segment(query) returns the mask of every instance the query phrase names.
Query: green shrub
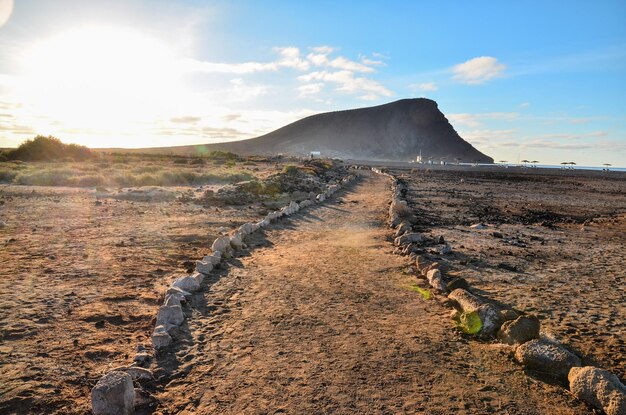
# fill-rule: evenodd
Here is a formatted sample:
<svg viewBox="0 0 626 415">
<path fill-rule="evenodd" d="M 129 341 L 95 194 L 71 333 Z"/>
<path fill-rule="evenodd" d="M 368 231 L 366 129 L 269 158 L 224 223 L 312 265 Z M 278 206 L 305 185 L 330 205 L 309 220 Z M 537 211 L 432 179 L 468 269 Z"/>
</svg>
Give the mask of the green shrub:
<svg viewBox="0 0 626 415">
<path fill-rule="evenodd" d="M 13 170 L 8 168 L 0 168 L 0 182 L 5 183 L 11 183 L 19 173 L 17 170 Z"/>
<path fill-rule="evenodd" d="M 297 166 L 293 165 L 288 165 L 284 167 L 283 172 L 284 174 L 291 175 L 297 175 L 299 170 Z"/>
<path fill-rule="evenodd" d="M 23 143 L 16 149 L 8 151 L 6 154 L 7 159 L 12 160 L 35 161 L 44 161 L 70 159 L 71 160 L 86 160 L 94 157 L 92 151 L 86 147 L 75 144 L 64 144 L 57 138 L 50 136 L 47 137 L 39 135 L 34 138 Z"/>
</svg>

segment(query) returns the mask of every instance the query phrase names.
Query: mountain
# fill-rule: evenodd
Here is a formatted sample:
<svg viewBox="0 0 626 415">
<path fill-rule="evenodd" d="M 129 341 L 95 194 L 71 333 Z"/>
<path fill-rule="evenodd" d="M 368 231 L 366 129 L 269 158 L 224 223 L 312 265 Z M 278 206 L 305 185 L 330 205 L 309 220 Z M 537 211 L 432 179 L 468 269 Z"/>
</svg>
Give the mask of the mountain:
<svg viewBox="0 0 626 415">
<path fill-rule="evenodd" d="M 222 150 L 242 154 L 278 154 L 307 156 L 312 151 L 320 151 L 323 156 L 347 159 L 407 161 L 413 160 L 421 153 L 423 160 L 431 157 L 452 162 L 457 158 L 464 162 L 493 163 L 493 159 L 479 151 L 460 137 L 433 100 L 419 98 L 405 99 L 378 106 L 349 110 L 324 113 L 307 117 L 257 138 L 234 142 L 206 145 L 207 150 Z"/>
</svg>

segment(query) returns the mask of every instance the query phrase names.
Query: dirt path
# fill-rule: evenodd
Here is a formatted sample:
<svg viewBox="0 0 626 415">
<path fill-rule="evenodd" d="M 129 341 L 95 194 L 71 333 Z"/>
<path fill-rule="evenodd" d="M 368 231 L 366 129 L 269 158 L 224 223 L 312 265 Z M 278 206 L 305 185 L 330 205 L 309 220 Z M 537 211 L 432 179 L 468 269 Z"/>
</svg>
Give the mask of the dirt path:
<svg viewBox="0 0 626 415">
<path fill-rule="evenodd" d="M 447 310 L 435 300 L 426 300 L 410 289 L 414 277 L 404 273 L 405 259 L 392 254 L 388 231 L 383 223 L 389 192 L 388 179 L 365 172 L 360 182 L 349 190 L 340 192 L 329 202 L 293 216 L 252 241 L 250 253 L 234 260 L 228 268 L 208 282 L 206 290 L 194 296 L 186 333 L 170 354 L 161 357 L 159 375 L 163 389 L 159 396 L 162 414 L 202 414 L 211 413 L 246 414 L 386 413 L 471 414 L 491 413 L 510 414 L 583 414 L 589 411 L 559 387 L 535 381 L 525 376 L 521 368 L 512 363 L 508 349 L 463 338 L 452 330 Z"/>
</svg>

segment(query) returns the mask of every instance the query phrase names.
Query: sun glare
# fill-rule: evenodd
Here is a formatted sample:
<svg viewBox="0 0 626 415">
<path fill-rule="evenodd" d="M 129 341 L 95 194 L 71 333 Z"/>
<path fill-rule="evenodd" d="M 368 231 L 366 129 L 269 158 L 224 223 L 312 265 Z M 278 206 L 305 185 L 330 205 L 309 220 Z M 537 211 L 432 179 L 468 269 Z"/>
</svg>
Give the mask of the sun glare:
<svg viewBox="0 0 626 415">
<path fill-rule="evenodd" d="M 107 132 L 112 134 L 122 131 L 129 133 L 138 128 L 138 124 L 150 122 L 161 114 L 167 114 L 176 104 L 176 100 L 181 88 L 180 80 L 175 65 L 176 60 L 173 51 L 165 45 L 139 32 L 124 29 L 101 27 L 86 27 L 69 31 L 36 44 L 25 55 L 20 95 L 34 112 L 77 130 Z M 107 143 L 87 143 L 91 145 L 102 145 Z"/>
</svg>

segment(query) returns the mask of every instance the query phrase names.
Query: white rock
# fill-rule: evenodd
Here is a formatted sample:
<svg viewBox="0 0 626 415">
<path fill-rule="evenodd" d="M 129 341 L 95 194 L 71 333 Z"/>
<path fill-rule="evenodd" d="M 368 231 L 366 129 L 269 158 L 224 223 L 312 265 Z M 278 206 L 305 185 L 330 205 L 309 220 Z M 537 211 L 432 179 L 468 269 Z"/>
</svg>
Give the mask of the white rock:
<svg viewBox="0 0 626 415">
<path fill-rule="evenodd" d="M 156 326 L 164 326 L 168 331 L 170 327 L 180 326 L 184 321 L 184 316 L 181 305 L 174 305 L 170 306 L 161 306 L 157 315 Z"/>
<path fill-rule="evenodd" d="M 192 295 L 191 293 L 182 289 L 178 287 L 175 287 L 171 286 L 166 290 L 166 295 L 171 294 L 177 295 L 181 295 L 183 296 L 181 301 L 185 301 L 185 297 L 188 297 Z"/>
<path fill-rule="evenodd" d="M 180 306 L 185 300 L 184 296 L 180 294 L 166 294 L 165 299 L 163 305 L 167 306 L 178 305 Z"/>
<path fill-rule="evenodd" d="M 241 225 L 238 230 L 243 236 L 248 235 L 252 233 L 257 229 L 255 224 L 251 223 L 246 223 L 242 225 Z"/>
<path fill-rule="evenodd" d="M 589 366 L 584 367 L 574 367 L 569 371 L 568 378 L 570 386 L 570 392 L 579 399 L 587 403 L 596 408 L 601 409 L 608 415 L 622 415 L 626 414 L 626 386 L 620 382 L 618 377 L 605 370 Z"/>
<path fill-rule="evenodd" d="M 222 251 L 213 251 L 211 255 L 207 255 L 203 257 L 202 261 L 210 263 L 214 267 L 220 264 L 222 255 Z"/>
<path fill-rule="evenodd" d="M 156 328 L 152 335 L 151 340 L 152 338 L 152 344 L 155 349 L 160 349 L 168 346 L 171 344 L 172 340 L 171 336 L 165 331 L 166 332 L 158 331 L 157 333 Z"/>
<path fill-rule="evenodd" d="M 198 283 L 199 287 L 200 286 L 204 280 L 205 276 L 205 274 L 199 272 L 195 272 L 195 273 L 190 276 Z"/>
<path fill-rule="evenodd" d="M 212 243 L 211 250 L 215 252 L 215 251 L 219 251 L 223 254 L 228 253 L 231 249 L 230 241 L 230 237 L 228 236 L 223 236 L 218 238 Z"/>
<path fill-rule="evenodd" d="M 202 274 L 209 275 L 213 268 L 213 265 L 211 261 L 205 261 L 204 259 L 200 261 L 196 261 L 195 271 Z"/>
<path fill-rule="evenodd" d="M 581 366 L 581 359 L 566 349 L 560 344 L 543 339 L 535 339 L 527 342 L 516 348 L 515 357 L 518 362 L 533 369 L 539 370 L 558 378 L 566 378 L 573 367 Z"/>
<path fill-rule="evenodd" d="M 488 226 L 484 224 L 480 223 L 476 224 L 474 224 L 469 227 L 472 229 L 481 230 L 489 228 L 488 227 Z"/>
<path fill-rule="evenodd" d="M 112 369 L 112 371 L 118 371 L 126 373 L 130 375 L 133 381 L 139 381 L 150 380 L 154 379 L 152 371 L 147 369 L 135 366 L 121 366 L 116 368 Z"/>
<path fill-rule="evenodd" d="M 429 271 L 428 272 L 426 276 L 429 283 L 432 287 L 441 292 L 446 292 L 446 290 L 441 273 L 439 269 L 433 269 Z"/>
<path fill-rule="evenodd" d="M 91 391 L 92 411 L 94 415 L 127 415 L 134 414 L 135 391 L 134 391 L 132 378 L 129 374 L 119 371 L 113 371 L 103 375 Z"/>
<path fill-rule="evenodd" d="M 482 326 L 480 333 L 480 336 L 485 338 L 492 337 L 497 333 L 502 323 L 501 316 L 497 308 L 492 304 L 486 303 L 466 290 L 461 288 L 457 288 L 448 295 L 449 298 L 457 302 L 463 311 L 467 313 L 476 312 L 481 320 Z"/>
<path fill-rule="evenodd" d="M 418 243 L 423 242 L 424 238 L 421 234 L 417 233 L 407 233 L 398 237 L 394 240 L 394 245 L 399 246 L 410 243 Z"/>
<path fill-rule="evenodd" d="M 237 232 L 230 236 L 230 245 L 233 249 L 237 251 L 242 249 L 243 247 L 242 235 L 238 232 Z"/>
<path fill-rule="evenodd" d="M 326 198 L 325 194 L 321 193 L 316 196 L 316 201 L 319 203 L 324 202 Z"/>
<path fill-rule="evenodd" d="M 176 287 L 188 292 L 193 292 L 198 290 L 200 286 L 196 279 L 191 276 L 183 276 L 185 277 L 180 277 L 175 280 L 174 281 L 171 286 Z"/>
</svg>

